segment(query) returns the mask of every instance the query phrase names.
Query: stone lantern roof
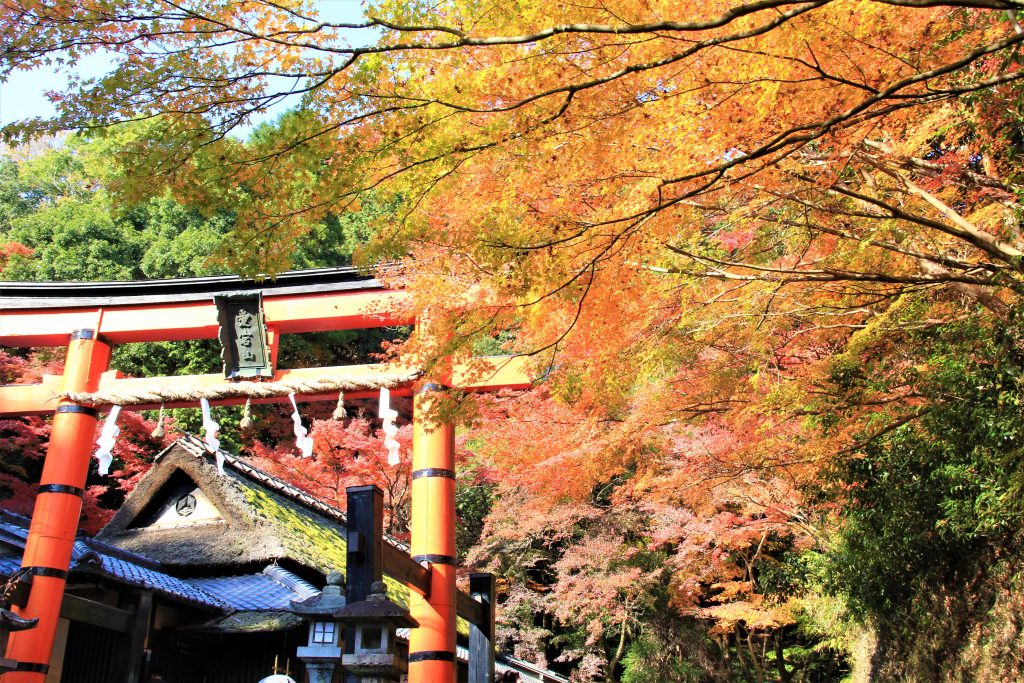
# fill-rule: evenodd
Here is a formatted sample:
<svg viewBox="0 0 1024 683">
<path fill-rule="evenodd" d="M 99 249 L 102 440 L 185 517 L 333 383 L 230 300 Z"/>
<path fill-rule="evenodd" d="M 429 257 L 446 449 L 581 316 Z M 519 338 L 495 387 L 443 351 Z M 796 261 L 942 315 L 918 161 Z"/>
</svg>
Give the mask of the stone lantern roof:
<svg viewBox="0 0 1024 683">
<path fill-rule="evenodd" d="M 291 600 L 292 611 L 297 614 L 308 617 L 333 617 L 336 611 L 342 609 L 346 606 L 346 598 L 342 587 L 343 577 L 339 571 L 331 571 L 327 576 L 325 588 L 320 593 L 301 600 Z"/>
<path fill-rule="evenodd" d="M 338 620 L 348 624 L 361 623 L 369 623 L 386 624 L 395 628 L 415 628 L 420 624 L 410 616 L 406 609 L 388 599 L 384 582 L 378 581 L 372 584 L 370 594 L 365 601 L 354 602 L 348 604 L 334 612 L 334 617 Z"/>
</svg>

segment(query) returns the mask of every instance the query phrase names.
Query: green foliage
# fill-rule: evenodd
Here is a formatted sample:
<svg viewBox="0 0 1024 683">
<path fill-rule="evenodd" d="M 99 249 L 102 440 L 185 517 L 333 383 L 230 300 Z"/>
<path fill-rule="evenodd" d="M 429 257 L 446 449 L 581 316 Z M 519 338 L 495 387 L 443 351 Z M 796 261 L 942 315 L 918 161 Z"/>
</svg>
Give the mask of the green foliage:
<svg viewBox="0 0 1024 683">
<path fill-rule="evenodd" d="M 1020 408 L 1022 397 L 1021 375 L 1024 370 L 1019 324 L 1003 333 L 965 323 L 949 327 L 922 342 L 933 349 L 920 386 L 931 400 L 929 409 L 917 423 L 906 424 L 869 444 L 861 456 L 840 460 L 832 473 L 838 499 L 846 506 L 842 539 L 830 557 L 832 589 L 849 595 L 852 607 L 859 613 L 892 620 L 939 586 L 951 585 L 975 574 L 1010 538 L 1024 514 L 1021 498 L 1024 425 Z"/>
<path fill-rule="evenodd" d="M 147 166 L 142 150 L 162 134 L 158 121 L 124 127 L 89 138 L 73 137 L 54 142 L 49 149 L 23 162 L 0 156 L 0 242 L 16 242 L 34 250 L 34 255 L 13 257 L 0 276 L 9 280 L 123 280 L 203 276 L 230 272 L 221 256 L 231 250 L 240 264 L 255 246 L 225 240 L 236 227 L 232 197 L 208 197 L 191 189 L 158 189 L 164 184 L 155 176 L 146 196 L 138 193 L 137 175 L 158 172 Z M 272 245 L 278 259 L 298 269 L 351 265 L 353 251 L 376 233 L 376 226 L 397 211 L 395 201 L 383 202 L 370 195 L 356 211 L 343 209 L 311 221 L 309 234 L 289 242 Z M 247 145 L 255 149 L 266 145 L 294 125 L 294 113 L 257 129 Z M 296 178 L 295 183 L 316 186 L 316 177 Z M 258 272 L 258 256 L 254 251 L 248 260 Z M 126 183 L 129 174 L 135 181 Z"/>
<path fill-rule="evenodd" d="M 456 545 L 459 559 L 464 560 L 469 549 L 477 544 L 483 531 L 486 518 L 492 507 L 495 485 L 481 480 L 475 476 L 474 466 L 460 468 L 456 491 Z"/>
<path fill-rule="evenodd" d="M 233 223 L 229 215 L 207 217 L 174 201 L 167 194 L 127 207 L 118 206 L 104 186 L 111 176 L 101 152 L 107 146 L 73 137 L 65 143 L 21 164 L 5 158 L 0 170 L 0 228 L 3 240 L 19 243 L 35 251 L 30 257 L 14 257 L 2 274 L 6 280 L 120 280 L 205 275 L 223 271 L 207 259 Z"/>
<path fill-rule="evenodd" d="M 622 683 L 695 683 L 706 680 L 705 671 L 691 663 L 681 647 L 683 643 L 673 638 L 668 643 L 664 634 L 654 629 L 645 629 L 638 638 L 632 641 L 622 661 L 624 671 L 621 679 Z"/>
</svg>

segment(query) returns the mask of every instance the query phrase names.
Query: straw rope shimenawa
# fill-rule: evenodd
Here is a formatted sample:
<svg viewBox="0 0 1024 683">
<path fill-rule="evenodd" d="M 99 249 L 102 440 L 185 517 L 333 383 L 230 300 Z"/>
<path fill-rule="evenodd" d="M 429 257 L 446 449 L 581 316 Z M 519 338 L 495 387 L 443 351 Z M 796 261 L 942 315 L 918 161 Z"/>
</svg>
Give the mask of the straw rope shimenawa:
<svg viewBox="0 0 1024 683">
<path fill-rule="evenodd" d="M 133 390 L 127 388 L 116 391 L 76 392 L 66 392 L 62 397 L 79 404 L 94 405 L 114 405 L 127 406 L 145 404 L 198 401 L 203 398 L 210 400 L 234 398 L 250 398 L 254 399 L 279 397 L 291 394 L 318 394 L 336 391 L 345 392 L 391 388 L 414 381 L 422 374 L 416 371 L 399 374 L 381 373 L 355 378 L 337 376 L 302 380 L 284 380 L 276 382 L 228 382 L 191 389 L 174 387 Z"/>
</svg>

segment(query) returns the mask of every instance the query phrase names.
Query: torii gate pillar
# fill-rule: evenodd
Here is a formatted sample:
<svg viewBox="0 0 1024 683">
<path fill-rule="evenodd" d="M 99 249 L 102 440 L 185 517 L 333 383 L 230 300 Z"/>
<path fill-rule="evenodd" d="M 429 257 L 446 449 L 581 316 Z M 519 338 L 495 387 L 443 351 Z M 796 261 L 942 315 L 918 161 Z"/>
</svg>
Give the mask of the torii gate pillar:
<svg viewBox="0 0 1024 683">
<path fill-rule="evenodd" d="M 11 633 L 6 656 L 19 662 L 17 670 L 4 675 L 4 683 L 40 683 L 45 680 L 56 630 L 74 542 L 82 507 L 82 501 L 98 415 L 97 410 L 62 400 L 55 409 L 50 439 L 22 563 L 31 575 L 31 589 L 27 604 L 16 612 L 21 616 L 39 619 L 38 627 L 30 630 Z M 62 384 L 62 392 L 85 392 L 97 390 L 101 374 L 107 370 L 112 346 L 90 329 L 81 329 L 71 333 Z"/>
<path fill-rule="evenodd" d="M 412 479 L 411 502 L 411 552 L 413 560 L 430 563 L 431 572 L 430 591 L 426 596 L 411 593 L 410 613 L 420 626 L 411 630 L 409 646 L 409 683 L 454 683 L 456 679 L 456 579 L 454 427 L 450 424 L 437 424 L 424 417 L 448 388 L 429 383 L 422 386 L 414 398 Z"/>
</svg>

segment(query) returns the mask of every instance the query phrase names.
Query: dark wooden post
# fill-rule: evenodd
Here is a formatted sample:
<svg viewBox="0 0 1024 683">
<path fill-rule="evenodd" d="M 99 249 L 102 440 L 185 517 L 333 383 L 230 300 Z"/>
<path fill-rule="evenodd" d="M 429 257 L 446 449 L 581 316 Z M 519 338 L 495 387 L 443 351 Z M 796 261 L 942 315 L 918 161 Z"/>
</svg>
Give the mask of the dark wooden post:
<svg viewBox="0 0 1024 683">
<path fill-rule="evenodd" d="M 468 683 L 492 683 L 494 679 L 495 659 L 494 647 L 495 617 L 495 576 L 489 573 L 472 573 L 470 577 L 470 595 L 483 606 L 484 618 L 481 624 L 470 624 L 469 642 Z"/>
<path fill-rule="evenodd" d="M 346 602 L 351 603 L 365 600 L 369 594 L 371 583 L 382 580 L 383 554 L 383 491 L 375 485 L 351 487 L 346 488 L 348 525 L 347 534 L 346 579 Z"/>
<path fill-rule="evenodd" d="M 373 582 L 382 580 L 383 572 L 383 491 L 375 485 L 346 487 L 347 505 L 346 595 L 347 604 L 366 600 Z M 354 630 L 346 627 L 344 653 L 354 654 Z M 346 674 L 346 683 L 358 683 L 359 678 Z"/>
<path fill-rule="evenodd" d="M 138 592 L 133 597 L 130 607 L 134 617 L 130 626 L 130 630 L 127 634 L 125 656 L 121 665 L 124 670 L 122 679 L 127 683 L 139 683 L 142 679 L 144 664 L 144 652 L 151 619 L 153 605 L 152 592 Z"/>
</svg>

